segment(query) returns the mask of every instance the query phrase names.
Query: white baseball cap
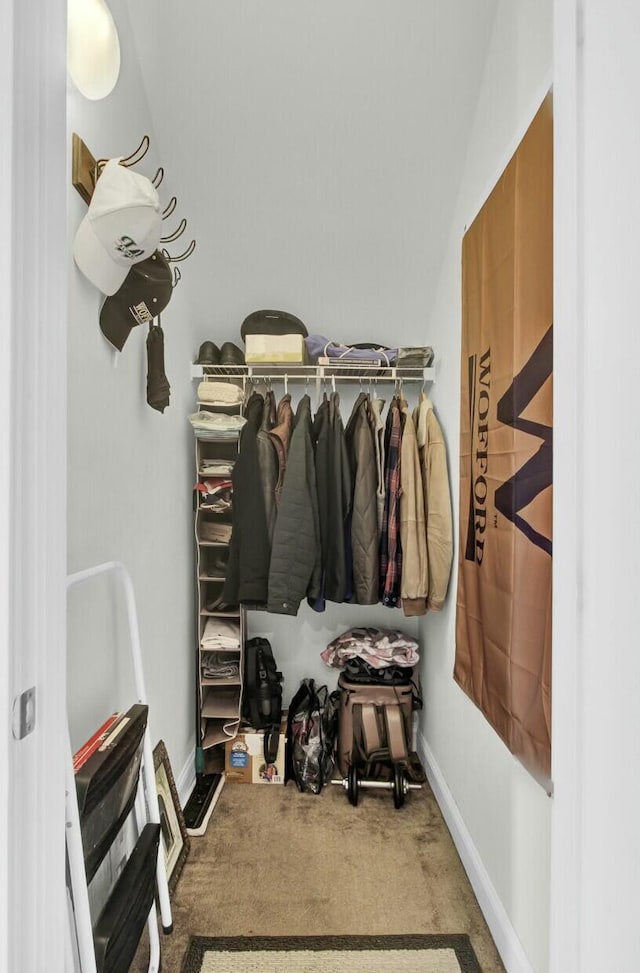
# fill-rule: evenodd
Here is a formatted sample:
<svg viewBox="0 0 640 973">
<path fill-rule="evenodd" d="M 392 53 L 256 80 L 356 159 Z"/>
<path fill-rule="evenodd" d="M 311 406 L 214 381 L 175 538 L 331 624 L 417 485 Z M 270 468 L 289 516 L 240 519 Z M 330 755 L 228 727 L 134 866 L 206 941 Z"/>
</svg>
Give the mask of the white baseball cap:
<svg viewBox="0 0 640 973">
<path fill-rule="evenodd" d="M 81 272 L 104 294 L 110 296 L 118 291 L 133 265 L 151 256 L 157 250 L 162 231 L 162 221 L 158 193 L 148 178 L 120 164 L 118 159 L 111 159 L 106 163 L 96 184 L 89 208 L 76 233 L 73 248 L 74 259 Z"/>
</svg>

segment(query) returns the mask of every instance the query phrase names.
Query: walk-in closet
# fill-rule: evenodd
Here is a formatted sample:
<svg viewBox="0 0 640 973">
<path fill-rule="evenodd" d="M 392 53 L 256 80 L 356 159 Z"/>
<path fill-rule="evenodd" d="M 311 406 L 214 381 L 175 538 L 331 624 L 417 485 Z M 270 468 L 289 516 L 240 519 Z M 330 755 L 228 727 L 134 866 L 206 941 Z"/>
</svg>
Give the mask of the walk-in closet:
<svg viewBox="0 0 640 973">
<path fill-rule="evenodd" d="M 364 1 L 169 4 L 108 0 L 119 43 L 118 81 L 105 98 L 82 94 L 81 63 L 67 89 L 68 499 L 67 545 L 69 573 L 116 561 L 129 572 L 135 597 L 154 772 L 163 775 L 159 809 L 171 912 L 156 910 L 161 952 L 172 973 L 222 968 L 192 937 L 225 939 L 232 954 L 243 937 L 315 937 L 313 949 L 342 949 L 340 937 L 390 937 L 385 946 L 449 950 L 450 970 L 548 970 L 551 789 L 544 753 L 546 683 L 513 687 L 519 735 L 500 713 L 504 669 L 478 689 L 483 653 L 503 651 L 496 612 L 516 625 L 504 598 L 525 596 L 506 578 L 509 555 L 500 553 L 492 593 L 472 596 L 469 580 L 459 581 L 460 547 L 477 570 L 509 533 L 544 537 L 550 487 L 493 508 L 493 493 L 510 475 L 501 459 L 511 439 L 483 431 L 485 399 L 494 411 L 541 338 L 526 352 L 519 296 L 551 320 L 551 289 L 529 273 L 540 211 L 552 214 L 549 195 L 529 214 L 538 169 L 551 163 L 535 139 L 540 111 L 551 119 L 552 3 L 496 0 L 388 4 Z M 67 715 L 74 754 L 131 696 L 130 618 L 121 591 L 108 572 L 68 591 Z M 334 765 L 325 775 L 321 757 L 302 792 L 296 785 L 290 705 L 310 679 L 321 694 L 317 718 L 353 719 L 367 747 L 335 738 Z M 267 732 L 247 719 L 249 657 L 265 672 L 267 644 L 280 677 L 282 709 Z M 88 890 L 88 906 L 94 922 L 135 841 L 134 815 Z M 526 421 L 539 422 L 552 385 L 543 372 L 539 396 L 500 422 L 517 444 L 513 475 L 529 456 Z M 465 327 L 475 316 L 502 320 L 510 330 L 479 351 L 472 384 Z M 366 672 L 403 701 L 387 715 L 380 690 L 342 713 Z M 524 241 L 494 265 L 494 227 L 508 224 L 507 206 Z M 490 295 L 507 258 L 514 263 L 512 308 Z M 532 588 L 526 632 L 536 632 L 535 610 L 550 594 L 550 575 Z M 489 640 L 476 658 L 472 628 L 484 605 Z M 460 443 L 469 417 L 480 438 L 468 460 Z M 99 241 L 111 231 L 119 237 L 118 253 L 104 264 Z M 131 969 L 152 970 L 144 931 Z M 545 550 L 513 570 L 533 578 L 535 557 L 551 564 Z M 371 753 L 386 754 L 390 774 L 371 771 Z M 512 164 L 533 127 L 534 149 Z M 514 346 L 512 379 L 500 354 Z M 112 746 L 113 726 L 106 726 L 99 746 Z M 468 659 L 460 647 L 464 628 L 471 633 Z M 513 657 L 511 673 L 532 667 Z M 496 449 L 491 469 L 479 454 Z M 98 969 L 121 969 L 103 957 Z M 122 193 L 132 211 L 123 222 Z"/>
<path fill-rule="evenodd" d="M 180 973 L 418 969 L 443 973 L 635 973 L 640 855 L 636 837 L 640 659 L 636 643 L 639 439 L 633 435 L 638 353 L 636 266 L 640 12 L 629 0 L 270 0 L 46 0 L 7 0 L 0 39 L 0 203 L 5 220 L 0 245 L 0 427 L 4 458 L 0 480 L 0 969 L 28 973 Z"/>
<path fill-rule="evenodd" d="M 550 973 L 551 816 L 551 464 L 553 380 L 553 0 L 404 0 L 396 5 L 378 0 L 227 0 L 171 5 L 164 0 L 69 0 L 64 147 L 57 197 L 65 232 L 66 364 L 66 606 L 65 725 L 67 857 L 68 968 L 76 973 L 203 973 L 215 969 L 410 969 L 475 973 Z M 28 689 L 14 708 L 13 736 L 27 741 L 39 697 Z M 52 459 L 30 455 L 34 486 Z"/>
</svg>

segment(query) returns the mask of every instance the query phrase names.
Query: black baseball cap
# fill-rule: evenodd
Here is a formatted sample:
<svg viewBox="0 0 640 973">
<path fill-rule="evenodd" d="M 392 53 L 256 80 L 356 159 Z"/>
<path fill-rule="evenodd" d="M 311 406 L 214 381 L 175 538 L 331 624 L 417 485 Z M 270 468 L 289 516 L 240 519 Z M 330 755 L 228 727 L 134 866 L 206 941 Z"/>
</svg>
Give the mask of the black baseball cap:
<svg viewBox="0 0 640 973">
<path fill-rule="evenodd" d="M 171 298 L 173 287 L 172 273 L 168 262 L 161 252 L 156 250 L 151 256 L 132 267 L 119 290 L 105 301 L 100 313 L 100 327 L 105 337 L 117 350 L 121 351 L 133 327 L 150 322 L 165 309 Z"/>
</svg>

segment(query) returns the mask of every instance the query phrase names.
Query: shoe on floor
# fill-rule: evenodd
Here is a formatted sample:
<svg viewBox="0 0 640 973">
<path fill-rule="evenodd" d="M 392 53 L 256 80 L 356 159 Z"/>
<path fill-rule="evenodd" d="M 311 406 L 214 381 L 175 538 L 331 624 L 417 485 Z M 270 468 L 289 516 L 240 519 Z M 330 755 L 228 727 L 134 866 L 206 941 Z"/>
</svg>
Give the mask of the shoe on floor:
<svg viewBox="0 0 640 973">
<path fill-rule="evenodd" d="M 223 366 L 237 366 L 245 364 L 245 360 L 244 355 L 240 348 L 231 342 L 225 342 L 222 346 L 220 357 L 220 364 Z"/>
<path fill-rule="evenodd" d="M 204 341 L 201 345 L 196 359 L 194 364 L 211 365 L 216 365 L 220 364 L 221 356 L 221 352 L 217 345 L 212 341 Z"/>
</svg>

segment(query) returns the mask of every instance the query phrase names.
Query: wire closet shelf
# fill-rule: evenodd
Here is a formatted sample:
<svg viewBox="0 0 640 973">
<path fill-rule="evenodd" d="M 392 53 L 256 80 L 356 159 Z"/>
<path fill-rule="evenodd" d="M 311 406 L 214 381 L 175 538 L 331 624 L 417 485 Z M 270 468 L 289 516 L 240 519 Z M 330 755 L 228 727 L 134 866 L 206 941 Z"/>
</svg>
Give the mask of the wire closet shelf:
<svg viewBox="0 0 640 973">
<path fill-rule="evenodd" d="M 256 363 L 236 366 L 191 364 L 191 380 L 200 379 L 235 378 L 266 381 L 297 382 L 315 382 L 319 384 L 327 380 L 359 382 L 407 382 L 424 384 L 435 381 L 435 367 L 383 366 L 377 363 L 356 363 L 352 361 L 338 364 L 317 365 Z"/>
</svg>

